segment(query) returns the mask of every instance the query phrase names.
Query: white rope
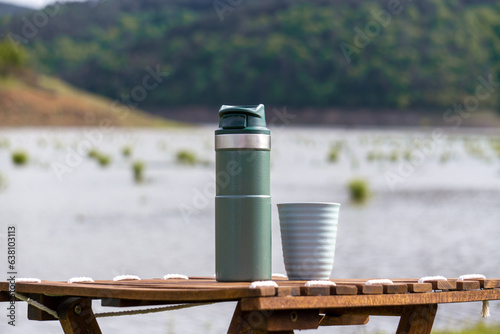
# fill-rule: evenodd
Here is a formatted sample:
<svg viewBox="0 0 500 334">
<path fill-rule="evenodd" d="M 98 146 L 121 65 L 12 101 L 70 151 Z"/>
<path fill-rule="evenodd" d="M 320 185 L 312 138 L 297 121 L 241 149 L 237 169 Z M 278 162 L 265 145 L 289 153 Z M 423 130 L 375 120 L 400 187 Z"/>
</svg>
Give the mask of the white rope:
<svg viewBox="0 0 500 334">
<path fill-rule="evenodd" d="M 15 281 L 17 283 L 41 283 L 41 280 L 37 278 L 16 278 Z"/>
<path fill-rule="evenodd" d="M 428 281 L 447 281 L 447 278 L 443 276 L 424 276 L 418 280 L 418 283 L 424 283 Z"/>
<path fill-rule="evenodd" d="M 34 300 L 30 298 L 16 292 L 14 292 L 14 295 L 17 299 L 25 301 L 29 304 L 53 316 L 54 318 L 59 319 L 57 312 Z"/>
<path fill-rule="evenodd" d="M 488 318 L 490 315 L 490 311 L 489 302 L 488 300 L 484 300 L 483 302 L 482 300 L 482 307 L 481 314 L 482 318 Z M 486 279 L 485 275 L 479 274 L 465 274 L 467 275 L 463 275 L 459 276 L 458 281 L 463 281 L 469 279 Z"/>
<path fill-rule="evenodd" d="M 469 279 L 485 279 L 487 278 L 483 275 L 479 274 L 465 274 L 467 275 L 463 275 L 459 276 L 458 281 L 463 281 Z"/>
<path fill-rule="evenodd" d="M 142 314 L 155 313 L 167 311 L 171 311 L 181 309 L 193 307 L 198 306 L 213 304 L 213 302 L 206 302 L 208 303 L 185 304 L 178 305 L 153 308 L 135 310 L 112 312 L 96 313 L 95 316 L 96 318 L 111 317 L 120 316 L 133 315 Z"/>
<path fill-rule="evenodd" d="M 326 280 L 312 280 L 305 283 L 306 288 L 307 287 L 320 286 L 336 286 L 336 284 L 334 282 Z"/>
<path fill-rule="evenodd" d="M 120 275 L 115 277 L 114 276 L 113 281 L 132 280 L 141 280 L 138 276 L 132 275 Z"/>
<path fill-rule="evenodd" d="M 273 287 L 277 288 L 278 286 L 276 282 L 272 281 L 255 281 L 250 284 L 249 288 L 253 289 L 261 287 Z"/>
<path fill-rule="evenodd" d="M 287 276 L 283 274 L 279 273 L 273 273 L 272 276 L 273 277 L 287 278 Z"/>
<path fill-rule="evenodd" d="M 168 274 L 163 276 L 163 280 L 174 279 L 183 279 L 188 280 L 189 278 L 188 276 L 179 274 Z"/>
<path fill-rule="evenodd" d="M 482 303 L 482 309 L 481 314 L 482 318 L 486 318 L 490 317 L 490 313 L 489 302 L 488 300 L 484 300 Z"/>
<path fill-rule="evenodd" d="M 94 317 L 109 317 L 129 315 L 143 314 L 163 312 L 166 311 L 170 311 L 187 308 L 198 306 L 213 304 L 215 302 L 208 302 L 206 303 L 182 304 L 178 305 L 153 308 L 133 310 L 116 312 L 112 312 L 96 313 Z M 17 299 L 25 301 L 29 304 L 53 316 L 54 318 L 59 319 L 57 312 L 34 300 L 21 294 L 14 292 L 14 295 Z"/>
<path fill-rule="evenodd" d="M 373 280 L 369 280 L 364 284 L 368 285 L 381 284 L 395 284 L 389 279 L 371 279 Z"/>
<path fill-rule="evenodd" d="M 68 283 L 91 283 L 95 281 L 92 278 L 88 277 L 73 277 L 68 280 Z"/>
</svg>

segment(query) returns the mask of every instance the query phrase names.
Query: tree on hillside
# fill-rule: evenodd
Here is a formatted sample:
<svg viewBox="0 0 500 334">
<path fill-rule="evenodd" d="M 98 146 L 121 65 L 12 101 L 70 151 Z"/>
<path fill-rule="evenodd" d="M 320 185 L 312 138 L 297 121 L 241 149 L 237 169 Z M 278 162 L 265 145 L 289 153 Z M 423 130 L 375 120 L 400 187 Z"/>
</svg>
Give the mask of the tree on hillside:
<svg viewBox="0 0 500 334">
<path fill-rule="evenodd" d="M 130 100 L 133 105 L 140 103 L 142 108 L 162 108 L 179 105 L 218 105 L 222 101 L 236 104 L 255 100 L 267 104 L 320 107 L 426 110 L 440 113 L 474 95 L 480 78 L 490 78 L 489 88 L 495 88 L 500 75 L 500 7 L 492 0 L 413 1 L 402 2 L 393 9 L 386 0 L 345 1 L 341 0 L 253 0 L 236 6 L 235 2 L 220 0 L 228 6 L 221 17 L 211 2 L 199 0 L 101 0 L 96 7 L 82 1 L 62 4 L 49 23 L 36 29 L 36 36 L 24 45 L 36 59 L 33 63 L 39 71 L 55 75 L 81 88 L 116 99 Z M 28 15 L 26 20 L 17 15 L 0 21 L 0 34 L 10 32 L 20 34 L 36 22 Z M 136 95 L 151 69 L 170 73 L 144 95 Z M 491 96 L 480 101 L 479 109 L 500 109 L 500 93 L 488 90 Z M 45 12 L 56 12 L 53 8 Z"/>
<path fill-rule="evenodd" d="M 25 50 L 20 46 L 15 46 L 7 39 L 2 39 L 0 42 L 0 76 L 5 77 L 10 75 L 14 72 L 24 67 L 26 63 L 27 58 L 27 54 Z"/>
</svg>

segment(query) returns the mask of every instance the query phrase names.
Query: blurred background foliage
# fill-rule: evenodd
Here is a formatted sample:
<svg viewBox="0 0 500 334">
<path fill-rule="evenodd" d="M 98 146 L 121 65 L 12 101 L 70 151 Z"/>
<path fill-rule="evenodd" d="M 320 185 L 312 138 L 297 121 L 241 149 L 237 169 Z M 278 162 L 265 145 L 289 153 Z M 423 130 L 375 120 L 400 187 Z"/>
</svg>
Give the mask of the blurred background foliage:
<svg viewBox="0 0 500 334">
<path fill-rule="evenodd" d="M 8 76 L 25 67 L 27 58 L 27 55 L 23 47 L 16 48 L 15 46 L 6 39 L 2 39 L 4 40 L 0 40 L 0 77 L 4 77 Z"/>
<path fill-rule="evenodd" d="M 320 107 L 431 110 L 441 111 L 476 91 L 478 75 L 486 77 L 491 73 L 495 82 L 500 71 L 500 6 L 497 1 L 450 0 L 402 1 L 400 13 L 391 15 L 389 25 L 379 25 L 380 33 L 368 35 L 369 43 L 350 55 L 350 64 L 345 57 L 340 43 L 356 46 L 357 27 L 364 32 L 369 22 L 377 22 L 373 13 L 387 10 L 388 2 L 381 0 L 356 1 L 244 0 L 235 8 L 228 2 L 219 2 L 228 6 L 220 17 L 211 1 L 187 0 L 103 0 L 91 5 L 84 3 L 58 4 L 57 14 L 49 18 L 49 23 L 37 28 L 36 36 L 24 44 L 33 56 L 37 68 L 44 73 L 55 75 L 81 88 L 113 98 L 129 94 L 133 87 L 141 84 L 147 66 L 154 68 L 158 63 L 163 72 L 168 71 L 169 75 L 158 89 L 150 93 L 140 107 L 153 108 L 187 105 L 218 106 L 222 103 L 242 103 L 257 101 L 268 104 Z M 14 33 L 21 36 L 27 22 L 19 16 L 0 16 L 2 34 Z M 481 102 L 481 108 L 498 109 L 500 100 L 496 97 Z M 0 45 L 0 52 L 5 53 L 5 44 Z"/>
</svg>

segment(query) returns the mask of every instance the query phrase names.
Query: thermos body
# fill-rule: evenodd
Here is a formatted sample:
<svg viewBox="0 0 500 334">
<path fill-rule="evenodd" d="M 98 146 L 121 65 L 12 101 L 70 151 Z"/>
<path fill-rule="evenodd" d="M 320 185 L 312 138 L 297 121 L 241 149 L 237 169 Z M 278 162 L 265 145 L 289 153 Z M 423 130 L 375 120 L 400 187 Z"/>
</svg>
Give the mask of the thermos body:
<svg viewBox="0 0 500 334">
<path fill-rule="evenodd" d="M 264 105 L 257 106 L 223 106 L 220 111 L 221 117 L 220 127 L 215 136 L 216 164 L 216 188 L 215 209 L 216 231 L 216 280 L 221 281 L 246 281 L 267 280 L 271 279 L 271 208 L 270 185 L 270 155 L 271 143 L 269 130 L 265 126 Z M 239 119 L 242 115 L 246 117 L 244 121 Z M 236 123 L 231 118 L 238 118 Z M 250 118 L 258 118 L 257 122 Z"/>
</svg>

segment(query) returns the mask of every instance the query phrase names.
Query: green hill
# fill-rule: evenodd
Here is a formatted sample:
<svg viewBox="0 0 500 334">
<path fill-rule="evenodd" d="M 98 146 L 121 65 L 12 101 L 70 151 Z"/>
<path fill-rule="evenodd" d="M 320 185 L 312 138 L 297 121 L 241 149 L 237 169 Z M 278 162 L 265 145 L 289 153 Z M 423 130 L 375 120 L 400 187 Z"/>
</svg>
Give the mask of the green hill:
<svg viewBox="0 0 500 334">
<path fill-rule="evenodd" d="M 0 127 L 5 126 L 112 126 L 119 127 L 123 126 L 146 127 L 180 126 L 181 124 L 150 115 L 142 111 L 115 104 L 112 100 L 82 91 L 56 78 L 45 76 L 38 76 L 31 74 L 25 73 L 16 77 L 0 78 Z"/>
<path fill-rule="evenodd" d="M 10 4 L 0 2 L 0 16 L 10 15 L 17 14 L 25 13 L 31 11 L 29 8 Z"/>
<path fill-rule="evenodd" d="M 170 106 L 202 106 L 215 109 L 222 103 L 263 103 L 276 106 L 350 109 L 431 111 L 440 117 L 447 109 L 459 104 L 480 110 L 498 110 L 500 101 L 496 85 L 500 68 L 500 6 L 494 1 L 455 0 L 446 2 L 435 0 L 398 2 L 398 6 L 388 7 L 388 1 L 298 0 L 255 1 L 147 0 L 102 0 L 98 2 L 57 4 L 44 9 L 49 23 L 36 29 L 36 36 L 23 36 L 29 29 L 26 22 L 17 17 L 0 17 L 0 26 L 4 33 L 25 45 L 33 53 L 37 68 L 48 74 L 56 75 L 76 86 L 114 99 L 119 95 L 147 109 L 168 110 Z M 154 69 L 164 74 L 163 81 L 142 100 L 134 99 L 132 90 Z M 476 90 L 482 79 L 489 81 L 493 89 L 486 98 L 476 99 Z"/>
<path fill-rule="evenodd" d="M 7 39 L 2 39 L 0 43 L 0 126 L 101 126 L 105 127 L 124 126 L 146 127 L 151 126 L 175 126 L 181 124 L 162 119 L 143 112 L 130 103 L 126 104 L 117 99 L 111 100 L 77 89 L 57 78 L 38 74 L 30 68 L 30 59 L 28 54 L 22 46 L 13 44 Z M 136 91 L 146 91 L 143 86 L 142 89 Z M 152 81 L 145 81 L 150 85 Z"/>
</svg>

